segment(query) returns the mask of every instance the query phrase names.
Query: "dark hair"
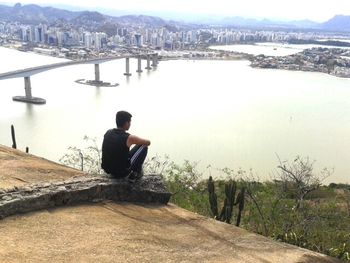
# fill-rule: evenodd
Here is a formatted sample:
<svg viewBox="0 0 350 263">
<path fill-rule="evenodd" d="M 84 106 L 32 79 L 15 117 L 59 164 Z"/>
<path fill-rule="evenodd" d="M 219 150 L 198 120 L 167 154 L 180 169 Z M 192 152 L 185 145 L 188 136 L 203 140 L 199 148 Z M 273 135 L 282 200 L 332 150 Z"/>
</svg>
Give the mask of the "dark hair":
<svg viewBox="0 0 350 263">
<path fill-rule="evenodd" d="M 118 128 L 122 128 L 126 122 L 130 122 L 131 120 L 132 115 L 128 112 L 124 111 L 118 111 L 116 115 L 116 123 Z"/>
</svg>

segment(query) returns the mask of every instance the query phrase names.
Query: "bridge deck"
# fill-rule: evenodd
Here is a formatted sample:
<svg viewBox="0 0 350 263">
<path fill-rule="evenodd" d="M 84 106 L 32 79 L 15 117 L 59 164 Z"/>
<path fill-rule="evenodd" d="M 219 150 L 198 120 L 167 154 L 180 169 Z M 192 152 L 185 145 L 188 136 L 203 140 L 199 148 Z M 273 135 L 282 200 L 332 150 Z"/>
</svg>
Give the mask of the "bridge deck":
<svg viewBox="0 0 350 263">
<path fill-rule="evenodd" d="M 0 75 L 0 80 L 15 78 L 24 77 L 29 77 L 36 74 L 57 68 L 74 65 L 83 64 L 98 64 L 110 61 L 112 60 L 128 58 L 135 58 L 140 56 L 143 58 L 147 56 L 148 55 L 155 55 L 153 54 L 141 54 L 137 55 L 128 55 L 116 56 L 100 58 L 96 58 L 84 60 L 78 60 L 74 61 L 62 62 L 46 65 L 39 66 L 23 69 L 8 72 L 2 73 Z"/>
</svg>

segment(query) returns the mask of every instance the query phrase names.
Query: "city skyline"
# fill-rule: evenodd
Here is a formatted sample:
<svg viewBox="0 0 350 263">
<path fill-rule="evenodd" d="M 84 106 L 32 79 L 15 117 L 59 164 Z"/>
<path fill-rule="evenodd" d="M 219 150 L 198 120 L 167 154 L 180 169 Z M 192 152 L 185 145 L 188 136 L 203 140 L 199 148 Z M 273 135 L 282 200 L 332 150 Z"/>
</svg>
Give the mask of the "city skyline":
<svg viewBox="0 0 350 263">
<path fill-rule="evenodd" d="M 180 19 L 191 19 L 191 16 L 195 15 L 191 20 L 201 19 L 206 17 L 219 18 L 238 16 L 249 18 L 284 20 L 302 20 L 306 19 L 318 22 L 324 22 L 330 19 L 336 15 L 350 15 L 350 2 L 347 0 L 340 0 L 326 1 L 310 0 L 306 1 L 302 0 L 286 1 L 283 3 L 277 0 L 247 0 L 243 1 L 233 0 L 218 0 L 211 2 L 205 2 L 197 0 L 179 0 L 174 4 L 161 0 L 134 0 L 111 2 L 108 0 L 93 0 L 87 1 L 81 0 L 77 0 L 73 3 L 68 0 L 21 0 L 20 4 L 37 4 L 43 6 L 60 6 L 64 5 L 88 10 L 107 11 L 111 14 L 115 11 L 121 11 L 125 13 L 136 14 L 148 14 L 175 18 Z M 7 1 L 2 1 L 3 4 L 13 5 L 17 2 Z"/>
</svg>

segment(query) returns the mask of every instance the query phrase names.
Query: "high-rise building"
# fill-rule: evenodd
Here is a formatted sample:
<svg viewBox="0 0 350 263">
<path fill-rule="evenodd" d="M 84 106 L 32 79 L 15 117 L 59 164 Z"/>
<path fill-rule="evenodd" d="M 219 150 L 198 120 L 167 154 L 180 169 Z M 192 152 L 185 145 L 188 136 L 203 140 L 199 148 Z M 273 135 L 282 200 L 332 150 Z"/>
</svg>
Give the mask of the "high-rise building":
<svg viewBox="0 0 350 263">
<path fill-rule="evenodd" d="M 135 34 L 135 44 L 137 47 L 141 47 L 143 44 L 143 38 L 141 34 Z"/>
<path fill-rule="evenodd" d="M 90 32 L 84 32 L 84 38 L 83 43 L 84 41 L 84 46 L 89 49 L 92 48 L 92 36 Z"/>
<path fill-rule="evenodd" d="M 99 51 L 100 50 L 105 46 L 106 46 L 107 42 L 107 34 L 102 32 L 97 32 L 92 34 L 92 39 L 93 45 L 95 49 L 95 50 Z"/>
<path fill-rule="evenodd" d="M 150 43 L 151 35 L 151 31 L 148 29 L 145 30 L 145 35 L 144 40 L 146 43 Z"/>
<path fill-rule="evenodd" d="M 35 34 L 34 41 L 35 42 L 43 42 L 44 39 L 43 34 L 44 36 L 43 29 L 41 26 L 40 24 L 40 26 L 36 26 L 35 29 L 34 36 Z"/>
<path fill-rule="evenodd" d="M 99 33 L 93 33 L 93 41 L 95 50 L 99 51 L 101 48 L 102 47 L 100 35 Z"/>
<path fill-rule="evenodd" d="M 28 41 L 27 32 L 27 27 L 23 26 L 22 26 L 20 30 L 21 32 L 21 37 L 22 41 Z"/>
<path fill-rule="evenodd" d="M 62 45 L 63 47 L 64 42 L 64 38 L 65 36 L 63 32 L 57 31 L 56 33 L 57 41 L 57 45 L 61 47 Z"/>
<path fill-rule="evenodd" d="M 118 28 L 117 30 L 117 34 L 120 36 L 126 36 L 127 34 L 127 29 L 125 28 Z"/>
</svg>

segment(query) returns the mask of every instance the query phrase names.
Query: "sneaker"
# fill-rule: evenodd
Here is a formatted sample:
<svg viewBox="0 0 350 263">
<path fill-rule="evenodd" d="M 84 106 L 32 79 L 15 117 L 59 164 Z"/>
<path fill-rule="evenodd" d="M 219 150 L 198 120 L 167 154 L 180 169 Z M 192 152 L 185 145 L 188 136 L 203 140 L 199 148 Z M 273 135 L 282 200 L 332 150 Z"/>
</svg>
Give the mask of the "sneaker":
<svg viewBox="0 0 350 263">
<path fill-rule="evenodd" d="M 131 183 L 133 183 L 140 179 L 140 177 L 141 179 L 143 175 L 142 171 L 141 173 L 133 171 L 128 177 L 128 181 Z"/>
</svg>

